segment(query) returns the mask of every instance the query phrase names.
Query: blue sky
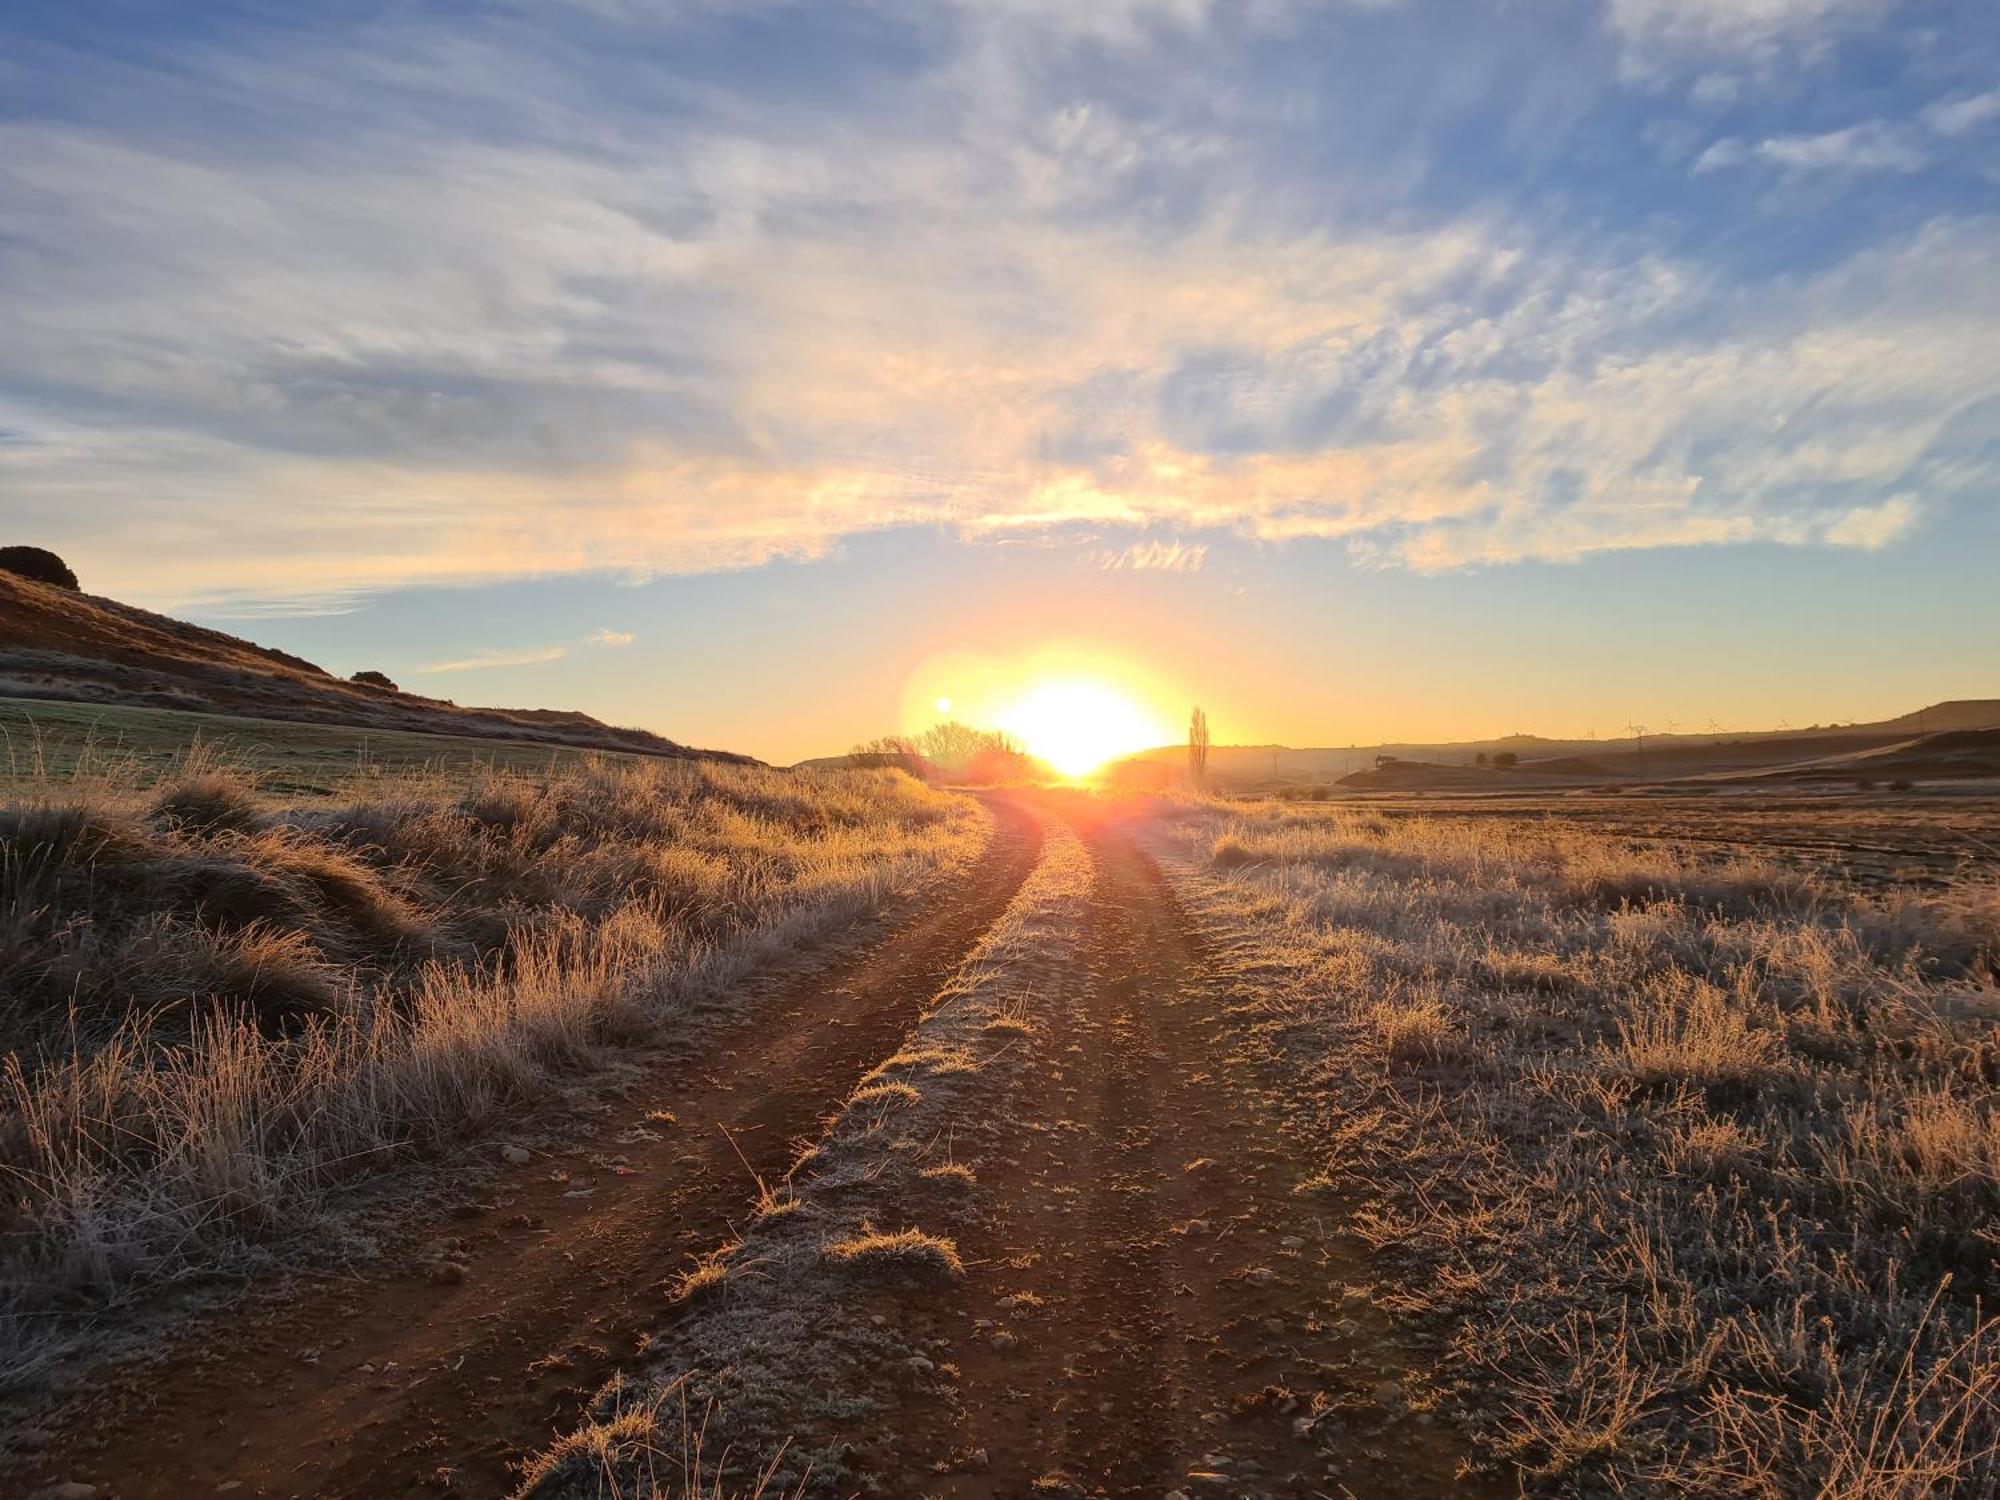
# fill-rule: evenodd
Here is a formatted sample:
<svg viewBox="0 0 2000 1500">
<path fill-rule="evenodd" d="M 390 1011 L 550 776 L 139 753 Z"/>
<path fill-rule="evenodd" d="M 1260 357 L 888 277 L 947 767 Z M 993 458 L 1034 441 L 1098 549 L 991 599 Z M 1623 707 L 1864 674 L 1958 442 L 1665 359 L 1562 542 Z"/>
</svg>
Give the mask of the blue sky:
<svg viewBox="0 0 2000 1500">
<path fill-rule="evenodd" d="M 1606 727 L 1630 718 L 1752 724 L 1899 711 L 1921 697 L 1991 692 L 2000 392 L 2000 35 L 1988 4 L 1876 0 L 1596 0 L 1488 6 L 1430 0 L 724 4 L 166 5 L 11 5 L 0 17 L 0 502 L 9 536 L 61 550 L 93 587 L 465 700 L 572 704 L 691 739 L 787 759 L 893 726 L 917 663 L 943 649 L 1018 650 L 1070 638 L 1142 657 L 1218 714 L 1219 738 L 1312 740 Z"/>
</svg>

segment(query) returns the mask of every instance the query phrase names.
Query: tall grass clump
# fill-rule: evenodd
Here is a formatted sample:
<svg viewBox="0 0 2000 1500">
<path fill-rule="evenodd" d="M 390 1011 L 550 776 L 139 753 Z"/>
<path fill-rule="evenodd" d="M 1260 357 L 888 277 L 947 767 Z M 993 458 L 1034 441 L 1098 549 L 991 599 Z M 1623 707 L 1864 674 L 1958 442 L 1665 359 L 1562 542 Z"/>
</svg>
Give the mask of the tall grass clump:
<svg viewBox="0 0 2000 1500">
<path fill-rule="evenodd" d="M 354 796 L 285 806 L 227 767 L 202 758 L 153 787 L 92 775 L 47 783 L 0 814 L 0 1284 L 0 1362 L 26 1374 L 59 1346 L 64 1312 L 100 1306 L 164 1279 L 243 1262 L 259 1239 L 301 1226 L 340 1184 L 422 1152 L 443 1150 L 618 1045 L 657 1034 L 691 998 L 973 855 L 985 835 L 977 808 L 893 772 L 787 773 L 707 762 L 605 761 L 540 778 L 490 776 L 467 783 L 374 781 Z"/>
<path fill-rule="evenodd" d="M 1531 1492 L 1841 1497 L 1845 1500 L 2000 1494 L 2000 1000 L 1995 887 L 1975 880 L 1947 892 L 1870 894 L 1829 877 L 1753 858 L 1714 858 L 1665 844 L 1632 845 L 1562 824 L 1195 801 L 1167 809 L 1179 880 L 1254 990 L 1279 1065 L 1309 1079 L 1291 1123 L 1305 1182 L 1342 1184 L 1363 1200 L 1356 1220 L 1396 1273 L 1398 1305 L 1442 1320 L 1463 1411 Z"/>
</svg>

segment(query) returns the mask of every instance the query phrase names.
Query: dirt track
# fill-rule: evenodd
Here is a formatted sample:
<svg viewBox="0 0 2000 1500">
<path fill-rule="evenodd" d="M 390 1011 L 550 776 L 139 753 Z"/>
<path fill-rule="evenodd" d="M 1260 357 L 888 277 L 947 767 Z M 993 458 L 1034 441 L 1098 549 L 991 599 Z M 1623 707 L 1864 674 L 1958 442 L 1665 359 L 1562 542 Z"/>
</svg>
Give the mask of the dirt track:
<svg viewBox="0 0 2000 1500">
<path fill-rule="evenodd" d="M 1022 1110 L 1045 1128 L 1008 1171 L 982 1171 L 983 1197 L 993 1206 L 981 1228 L 960 1238 L 971 1270 L 941 1322 L 962 1371 L 965 1421 L 935 1444 L 952 1474 L 925 1489 L 954 1496 L 1231 1494 L 1264 1496 L 1486 1494 L 1453 1478 L 1464 1444 L 1408 1407 L 1402 1380 L 1415 1357 L 1356 1283 L 1369 1275 L 1356 1244 L 1296 1199 L 1299 1163 L 1273 1135 L 1261 1042 L 1229 1009 L 1235 982 L 1191 928 L 1153 862 L 1116 820 L 1081 826 L 1096 867 L 1088 982 L 1070 989 L 1047 1025 L 1057 1040 Z"/>
<path fill-rule="evenodd" d="M 1335 1208 L 1300 1204 L 1297 1159 L 1275 1136 L 1268 1038 L 1231 1006 L 1254 977 L 1229 970 L 1194 931 L 1129 827 L 1091 820 L 1077 823 L 1093 864 L 1086 969 L 1049 996 L 1039 1045 L 1012 1102 L 1021 1146 L 981 1166 L 978 1215 L 960 1236 L 968 1274 L 948 1295 L 902 1309 L 953 1350 L 957 1406 L 904 1412 L 897 1447 L 914 1466 L 893 1492 L 962 1495 L 1473 1495 L 1491 1492 L 1452 1477 L 1465 1445 L 1424 1411 L 1420 1358 L 1366 1294 L 1367 1267 Z M 162 1364 L 113 1381 L 62 1435 L 33 1476 L 98 1482 L 103 1497 L 210 1494 L 376 1497 L 507 1493 L 523 1458 L 575 1423 L 587 1397 L 663 1318 L 661 1283 L 728 1236 L 755 1199 L 750 1170 L 779 1177 L 829 1106 L 900 1043 L 922 1007 L 1006 905 L 1034 862 L 1038 839 L 1027 808 L 998 800 L 1002 831 L 984 867 L 951 903 L 915 917 L 872 951 L 789 986 L 755 1007 L 694 1062 L 665 1067 L 619 1109 L 627 1128 L 562 1161 L 539 1159 L 494 1183 L 485 1206 L 437 1231 L 442 1280 L 392 1273 L 306 1286 L 292 1307 L 234 1318 L 181 1343 Z M 678 1123 L 646 1125 L 647 1111 L 664 1108 Z"/>
</svg>

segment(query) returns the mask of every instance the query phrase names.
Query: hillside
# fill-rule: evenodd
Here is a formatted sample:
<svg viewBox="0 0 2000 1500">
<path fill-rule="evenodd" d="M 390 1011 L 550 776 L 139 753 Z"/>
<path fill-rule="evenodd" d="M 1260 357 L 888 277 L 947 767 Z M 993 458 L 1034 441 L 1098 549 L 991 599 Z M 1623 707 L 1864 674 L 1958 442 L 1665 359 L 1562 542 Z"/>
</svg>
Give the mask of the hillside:
<svg viewBox="0 0 2000 1500">
<path fill-rule="evenodd" d="M 581 712 L 467 707 L 402 691 L 371 687 L 338 678 L 313 663 L 239 638 L 105 598 L 75 593 L 0 572 L 0 696 L 172 710 L 381 730 L 458 736 L 674 757 L 699 756 L 746 762 L 747 757 L 693 749 L 643 730 L 609 726 Z"/>
<path fill-rule="evenodd" d="M 1508 790 L 1522 787 L 1784 775 L 1841 764 L 1843 776 L 1869 773 L 1849 763 L 1852 758 L 1891 752 L 1925 739 L 2000 729 L 2000 699 L 1954 699 L 1882 721 L 1751 732 L 1646 735 L 1645 739 L 1553 739 L 1521 734 L 1477 741 L 1306 748 L 1273 745 L 1212 747 L 1209 774 L 1224 786 L 1251 787 L 1322 784 L 1366 790 Z M 1133 761 L 1174 768 L 1184 760 L 1184 747 L 1168 746 L 1134 756 Z M 1504 770 L 1483 763 L 1511 753 L 1518 763 Z"/>
</svg>

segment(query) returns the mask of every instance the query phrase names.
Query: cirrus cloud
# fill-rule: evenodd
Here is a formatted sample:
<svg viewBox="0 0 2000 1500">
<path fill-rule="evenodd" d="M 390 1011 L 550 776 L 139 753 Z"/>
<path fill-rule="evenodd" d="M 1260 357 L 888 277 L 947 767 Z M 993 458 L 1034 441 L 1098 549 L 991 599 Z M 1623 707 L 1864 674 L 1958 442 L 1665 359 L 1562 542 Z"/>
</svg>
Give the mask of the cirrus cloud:
<svg viewBox="0 0 2000 1500">
<path fill-rule="evenodd" d="M 1070 524 L 1340 539 L 1374 564 L 1434 569 L 1675 545 L 1882 545 L 1993 484 L 2000 313 L 1987 269 L 2000 244 L 1992 219 L 1921 195 L 1882 232 L 1839 218 L 1810 263 L 1744 270 L 1688 204 L 1670 234 L 1649 204 L 1626 220 L 1568 210 L 1559 186 L 1512 204 L 1425 141 L 1490 116 L 1496 162 L 1539 184 L 1617 88 L 1610 51 L 1825 45 L 1882 7 L 1831 0 L 1617 0 L 1568 32 L 1473 35 L 1475 47 L 1573 48 L 1527 98 L 1482 54 L 1491 82 L 1425 93 L 1423 57 L 1458 45 L 1436 6 L 1121 5 L 1080 26 L 1032 6 L 822 7 L 791 18 L 821 65 L 788 72 L 761 8 L 495 12 L 448 22 L 416 10 L 327 32 L 254 26 L 132 68 L 51 51 L 69 102 L 1 118 L 0 489 L 38 539 L 88 545 L 102 587 L 155 600 L 308 596 L 580 570 L 642 575 L 814 559 L 864 530 L 941 524 L 970 539 Z M 1725 188 L 1732 162 L 1832 180 L 1900 175 L 1913 196 L 1983 120 L 1977 96 L 1950 93 L 1925 142 L 1892 124 L 1736 132 L 1648 189 Z M 1202 554 L 1140 539 L 1104 553 L 1114 568 L 1192 569 Z M 1392 160 L 1374 149 L 1369 112 L 1397 107 Z M 1370 72 L 1402 77 L 1411 100 L 1367 101 Z M 1658 165 L 1634 135 L 1627 172 Z"/>
</svg>

